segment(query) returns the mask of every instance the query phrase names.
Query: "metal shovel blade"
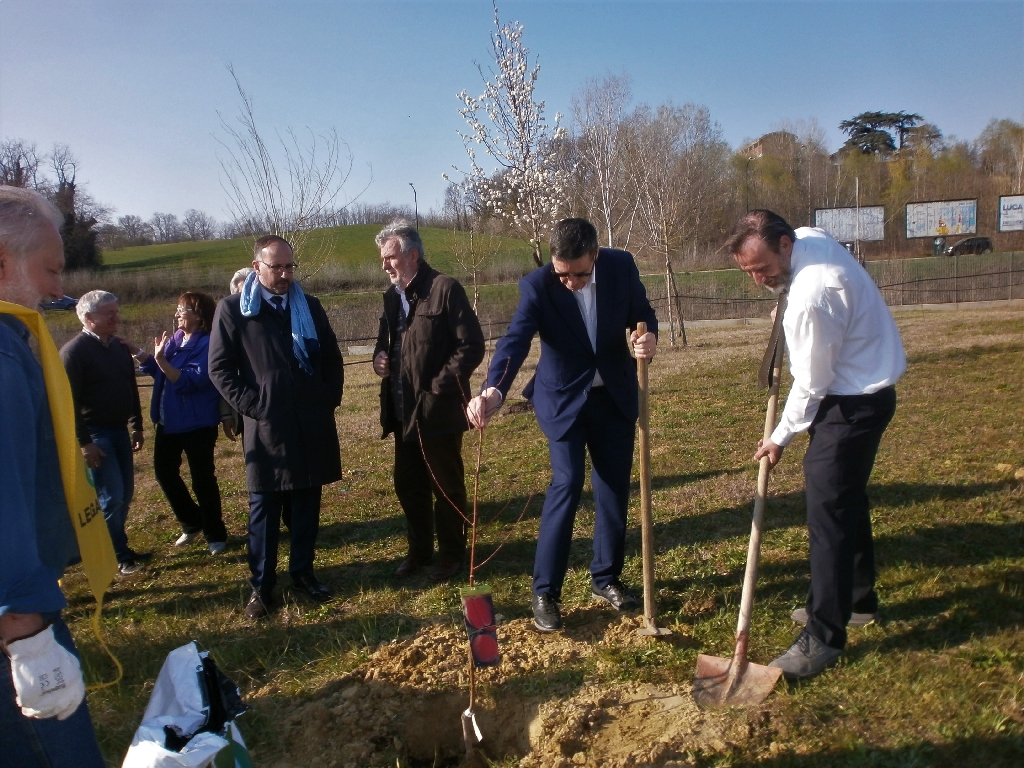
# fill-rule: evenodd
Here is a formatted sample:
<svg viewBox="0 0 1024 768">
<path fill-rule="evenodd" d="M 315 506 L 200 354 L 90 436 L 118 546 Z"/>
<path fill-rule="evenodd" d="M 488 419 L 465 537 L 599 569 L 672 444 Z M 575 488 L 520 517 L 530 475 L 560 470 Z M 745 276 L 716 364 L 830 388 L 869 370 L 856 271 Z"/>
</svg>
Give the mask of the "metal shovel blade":
<svg viewBox="0 0 1024 768">
<path fill-rule="evenodd" d="M 707 708 L 738 706 L 749 706 L 761 703 L 771 693 L 782 674 L 782 669 L 751 663 L 744 658 L 739 660 L 716 657 L 700 654 L 697 660 L 697 668 L 692 691 L 694 699 L 699 706 Z"/>
</svg>

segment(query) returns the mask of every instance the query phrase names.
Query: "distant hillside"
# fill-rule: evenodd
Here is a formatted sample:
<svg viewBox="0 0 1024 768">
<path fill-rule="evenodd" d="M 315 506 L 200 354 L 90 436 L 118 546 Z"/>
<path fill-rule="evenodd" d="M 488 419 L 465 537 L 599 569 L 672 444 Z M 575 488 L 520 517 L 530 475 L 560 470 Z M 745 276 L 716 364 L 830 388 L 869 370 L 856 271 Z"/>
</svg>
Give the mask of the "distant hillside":
<svg viewBox="0 0 1024 768">
<path fill-rule="evenodd" d="M 240 238 L 230 240 L 196 241 L 133 247 L 117 250 L 104 250 L 103 257 L 105 268 L 126 271 L 182 268 L 197 269 L 218 268 L 232 271 L 251 263 L 251 239 Z M 379 265 L 379 251 L 373 241 L 380 229 L 379 225 L 352 225 L 319 230 L 313 233 L 305 250 L 318 254 L 325 245 L 329 263 L 361 270 L 369 265 Z M 428 262 L 442 271 L 461 277 L 463 271 L 456 262 L 452 253 L 452 237 L 465 241 L 469 233 L 454 233 L 445 229 L 425 227 L 421 231 Z M 530 249 L 524 241 L 501 237 L 498 253 L 490 267 L 500 265 L 506 268 L 521 267 L 524 271 L 531 268 Z M 300 252 L 297 258 L 301 264 L 302 256 Z"/>
</svg>

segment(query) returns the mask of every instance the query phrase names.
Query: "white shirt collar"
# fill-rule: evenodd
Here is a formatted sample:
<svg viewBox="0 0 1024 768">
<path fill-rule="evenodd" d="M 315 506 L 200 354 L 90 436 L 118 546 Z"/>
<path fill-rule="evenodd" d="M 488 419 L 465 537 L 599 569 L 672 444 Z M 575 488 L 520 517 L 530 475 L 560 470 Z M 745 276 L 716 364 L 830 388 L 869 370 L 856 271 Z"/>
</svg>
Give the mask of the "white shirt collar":
<svg viewBox="0 0 1024 768">
<path fill-rule="evenodd" d="M 282 309 L 286 309 L 288 306 L 288 298 L 287 294 L 275 294 L 267 289 L 261 282 L 259 285 L 262 297 L 265 301 L 270 302 L 272 297 L 277 296 L 283 299 Z M 275 306 L 272 302 L 270 306 Z"/>
</svg>

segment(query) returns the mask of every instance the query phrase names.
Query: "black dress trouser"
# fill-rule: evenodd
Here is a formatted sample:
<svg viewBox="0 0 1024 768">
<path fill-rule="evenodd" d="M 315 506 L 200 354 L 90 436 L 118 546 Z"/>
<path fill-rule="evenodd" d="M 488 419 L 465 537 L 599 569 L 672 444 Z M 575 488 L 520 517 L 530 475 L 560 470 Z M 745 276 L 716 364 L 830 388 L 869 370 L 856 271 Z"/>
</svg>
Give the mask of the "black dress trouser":
<svg viewBox="0 0 1024 768">
<path fill-rule="evenodd" d="M 875 565 L 867 486 L 881 438 L 895 411 L 896 397 L 894 386 L 867 395 L 825 396 L 809 429 L 810 441 L 803 462 L 805 480 L 810 551 L 811 583 L 806 605 L 808 614 L 807 631 L 829 647 L 844 649 L 847 640 L 846 627 L 852 612 L 873 613 L 879 608 L 875 587 Z"/>
<path fill-rule="evenodd" d="M 446 563 L 460 562 L 464 559 L 466 544 L 466 524 L 462 516 L 466 514 L 467 503 L 462 452 L 463 432 L 458 432 L 422 438 L 422 446 L 416 434 L 406 441 L 398 428 L 395 432 L 394 488 L 407 520 L 408 555 L 425 564 L 433 558 L 434 534 L 436 529 L 439 560 Z"/>
<path fill-rule="evenodd" d="M 157 424 L 154 442 L 154 468 L 155 476 L 184 532 L 191 533 L 202 531 L 208 543 L 226 542 L 227 535 L 222 516 L 222 505 L 215 470 L 214 451 L 218 430 L 216 425 L 181 433 L 167 434 L 162 425 Z M 182 453 L 188 461 L 194 500 L 181 476 Z"/>
</svg>

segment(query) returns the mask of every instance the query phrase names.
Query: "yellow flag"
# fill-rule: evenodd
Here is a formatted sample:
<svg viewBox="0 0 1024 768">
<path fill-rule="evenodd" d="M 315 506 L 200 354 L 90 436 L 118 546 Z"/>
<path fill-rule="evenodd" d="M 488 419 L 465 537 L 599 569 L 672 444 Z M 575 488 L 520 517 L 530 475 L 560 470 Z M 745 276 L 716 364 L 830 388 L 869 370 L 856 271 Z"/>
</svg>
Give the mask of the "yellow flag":
<svg viewBox="0 0 1024 768">
<path fill-rule="evenodd" d="M 117 562 L 108 530 L 77 439 L 75 428 L 75 412 L 70 385 L 56 346 L 39 312 L 20 305 L 0 301 L 0 312 L 18 317 L 28 328 L 38 342 L 40 358 L 55 435 L 64 490 L 83 565 L 91 591 L 97 603 L 97 608 L 93 618 L 93 627 L 100 644 L 110 653 L 99 634 L 99 620 L 103 598 L 117 570 Z M 121 675 L 120 663 L 113 659 L 118 668 L 118 680 Z"/>
</svg>

